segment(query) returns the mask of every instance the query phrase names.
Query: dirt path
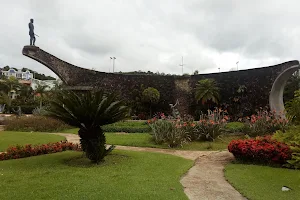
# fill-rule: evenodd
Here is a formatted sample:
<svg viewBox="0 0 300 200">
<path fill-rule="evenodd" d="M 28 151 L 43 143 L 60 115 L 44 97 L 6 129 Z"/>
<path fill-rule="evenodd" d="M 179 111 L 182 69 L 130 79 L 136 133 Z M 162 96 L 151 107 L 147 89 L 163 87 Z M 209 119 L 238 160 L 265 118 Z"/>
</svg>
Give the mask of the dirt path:
<svg viewBox="0 0 300 200">
<path fill-rule="evenodd" d="M 195 160 L 195 164 L 186 174 L 180 181 L 184 188 L 184 191 L 190 200 L 245 200 L 245 198 L 237 191 L 225 180 L 224 173 L 224 166 L 232 160 L 233 158 L 232 154 L 227 151 L 193 151 L 173 150 L 169 149 L 147 148 L 142 147 L 120 146 L 116 145 L 116 149 L 124 150 L 141 151 L 153 152 L 162 153 L 179 156 L 191 160 Z M 55 133 L 56 135 L 60 135 L 65 137 L 70 142 L 75 143 L 79 143 L 79 138 L 76 134 Z"/>
</svg>

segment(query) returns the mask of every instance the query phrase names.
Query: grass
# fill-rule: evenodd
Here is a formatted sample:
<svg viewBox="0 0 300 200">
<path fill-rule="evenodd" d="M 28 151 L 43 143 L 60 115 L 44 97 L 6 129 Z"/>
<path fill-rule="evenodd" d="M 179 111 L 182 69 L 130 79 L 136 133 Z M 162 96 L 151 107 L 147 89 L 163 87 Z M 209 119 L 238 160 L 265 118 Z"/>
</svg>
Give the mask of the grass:
<svg viewBox="0 0 300 200">
<path fill-rule="evenodd" d="M 0 175 L 1 179 L 0 184 L 1 189 L 0 200 L 21 199 L 27 200 L 36 199 L 90 199 L 88 200 L 97 199 L 128 199 L 133 200 L 138 199 L 161 200 L 168 199 L 177 200 L 188 199 L 184 193 L 182 186 L 179 181 L 181 176 L 193 165 L 193 161 L 170 155 L 146 152 L 135 152 L 115 150 L 105 158 L 105 162 L 98 165 L 91 164 L 87 159 L 82 157 L 82 153 L 69 151 L 61 153 L 52 154 L 15 160 L 3 161 L 0 162 Z"/>
<path fill-rule="evenodd" d="M 4 151 L 10 146 L 18 145 L 35 144 L 45 144 L 51 142 L 57 142 L 65 139 L 64 137 L 55 135 L 48 134 L 36 132 L 32 133 L 28 132 L 23 132 L 5 131 L 1 131 L 0 134 L 0 151 Z"/>
<path fill-rule="evenodd" d="M 300 170 L 295 170 L 279 168 L 274 168 L 266 166 L 251 165 L 241 164 L 228 164 L 225 169 L 225 175 L 229 182 L 242 194 L 249 199 L 254 200 L 264 200 L 268 199 L 277 200 L 294 200 L 299 199 L 300 195 Z M 281 191 L 282 186 L 287 186 L 293 189 L 286 192 Z"/>
<path fill-rule="evenodd" d="M 168 148 L 167 144 L 159 145 L 155 144 L 151 139 L 151 135 L 148 133 L 131 133 L 127 134 L 109 133 L 104 134 L 106 135 L 107 143 L 110 144 L 128 146 L 144 147 L 161 148 Z M 198 151 L 207 150 L 212 150 L 210 151 L 227 149 L 227 147 L 231 140 L 241 138 L 241 136 L 226 136 L 221 139 L 216 139 L 216 142 L 194 141 L 184 145 L 185 146 L 181 147 L 176 148 L 176 149 L 185 150 L 200 150 Z M 71 129 L 63 131 L 65 133 L 70 133 L 77 134 L 78 130 L 79 129 Z"/>
</svg>

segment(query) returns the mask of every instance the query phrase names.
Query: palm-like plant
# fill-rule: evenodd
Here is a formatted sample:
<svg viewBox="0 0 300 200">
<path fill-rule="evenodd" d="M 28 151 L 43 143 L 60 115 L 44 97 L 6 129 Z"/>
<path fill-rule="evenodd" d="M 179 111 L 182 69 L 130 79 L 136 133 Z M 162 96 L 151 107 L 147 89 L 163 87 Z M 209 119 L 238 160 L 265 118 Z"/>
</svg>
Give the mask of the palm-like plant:
<svg viewBox="0 0 300 200">
<path fill-rule="evenodd" d="M 202 104 L 204 104 L 208 101 L 210 100 L 215 103 L 218 103 L 220 98 L 219 92 L 219 88 L 218 88 L 216 83 L 214 79 L 203 79 L 199 81 L 198 82 L 196 85 L 195 97 L 197 101 L 197 102 L 201 100 Z"/>
<path fill-rule="evenodd" d="M 128 107 L 124 105 L 123 101 L 117 99 L 116 94 L 106 94 L 102 91 L 93 92 L 89 91 L 84 93 L 78 94 L 71 91 L 61 91 L 56 94 L 54 99 L 50 101 L 50 105 L 47 109 L 47 115 L 63 121 L 72 126 L 79 127 L 78 135 L 79 135 L 82 148 L 88 158 L 92 161 L 98 163 L 111 151 L 112 151 L 114 147 L 113 145 L 108 149 L 106 149 L 106 138 L 101 126 L 119 121 L 125 118 L 128 112 Z"/>
<path fill-rule="evenodd" d="M 35 94 L 39 94 L 40 96 L 40 110 L 42 107 L 42 102 L 45 95 L 47 91 L 47 87 L 48 88 L 50 87 L 47 85 L 38 84 L 36 89 L 35 90 Z"/>
</svg>

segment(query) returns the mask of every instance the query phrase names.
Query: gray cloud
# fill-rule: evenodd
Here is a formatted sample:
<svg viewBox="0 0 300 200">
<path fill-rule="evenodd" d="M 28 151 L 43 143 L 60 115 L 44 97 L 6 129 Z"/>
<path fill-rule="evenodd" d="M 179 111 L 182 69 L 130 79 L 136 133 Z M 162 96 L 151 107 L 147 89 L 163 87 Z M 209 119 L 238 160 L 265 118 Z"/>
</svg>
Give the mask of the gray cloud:
<svg viewBox="0 0 300 200">
<path fill-rule="evenodd" d="M 41 36 L 37 39 L 37 45 L 62 59 L 85 68 L 93 68 L 100 71 L 111 71 L 112 66 L 109 56 L 116 56 L 116 71 L 131 71 L 138 70 L 181 74 L 181 56 L 184 56 L 184 72 L 191 73 L 197 69 L 202 73 L 217 72 L 219 66 L 223 72 L 237 66 L 235 61 L 240 60 L 240 69 L 250 68 L 276 64 L 298 58 L 300 28 L 297 21 L 300 16 L 298 9 L 300 3 L 295 0 L 284 2 L 279 0 L 249 1 L 230 0 L 226 1 L 192 0 L 187 1 L 181 0 L 177 1 L 167 0 L 157 1 L 139 0 L 127 2 L 119 0 L 111 1 L 91 1 L 87 3 L 77 0 L 55 0 L 49 1 L 27 0 L 21 1 L 13 0 L 1 3 L 0 11 L 1 15 L 0 22 L 1 29 L 0 36 L 0 65 L 8 65 L 19 68 L 26 67 L 45 73 L 53 73 L 44 66 L 23 56 L 21 52 L 23 46 L 29 43 L 28 24 L 30 18 L 34 18 L 36 33 Z"/>
</svg>

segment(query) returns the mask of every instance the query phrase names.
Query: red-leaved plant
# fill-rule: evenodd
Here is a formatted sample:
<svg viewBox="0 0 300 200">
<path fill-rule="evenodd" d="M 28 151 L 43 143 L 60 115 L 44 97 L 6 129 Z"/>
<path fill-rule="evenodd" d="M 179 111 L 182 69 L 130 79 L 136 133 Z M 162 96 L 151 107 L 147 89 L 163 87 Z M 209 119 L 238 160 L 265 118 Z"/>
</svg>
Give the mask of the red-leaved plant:
<svg viewBox="0 0 300 200">
<path fill-rule="evenodd" d="M 271 138 L 271 136 L 265 136 L 263 137 L 257 137 L 254 139 L 239 140 L 235 140 L 231 141 L 228 147 L 229 152 L 231 152 L 235 157 L 238 160 L 249 162 L 265 164 L 285 164 L 287 160 L 291 159 L 292 155 L 292 152 L 289 146 L 283 143 L 277 141 Z"/>
<path fill-rule="evenodd" d="M 44 144 L 42 145 L 37 145 L 33 146 L 30 144 L 23 146 L 19 146 L 19 145 L 11 147 L 8 148 L 5 153 L 0 153 L 0 161 L 3 160 L 15 159 L 28 157 L 40 155 L 53 153 L 60 152 L 68 150 L 80 151 L 81 149 L 79 145 L 78 144 L 74 144 L 69 142 L 61 141 L 62 142 Z"/>
</svg>

